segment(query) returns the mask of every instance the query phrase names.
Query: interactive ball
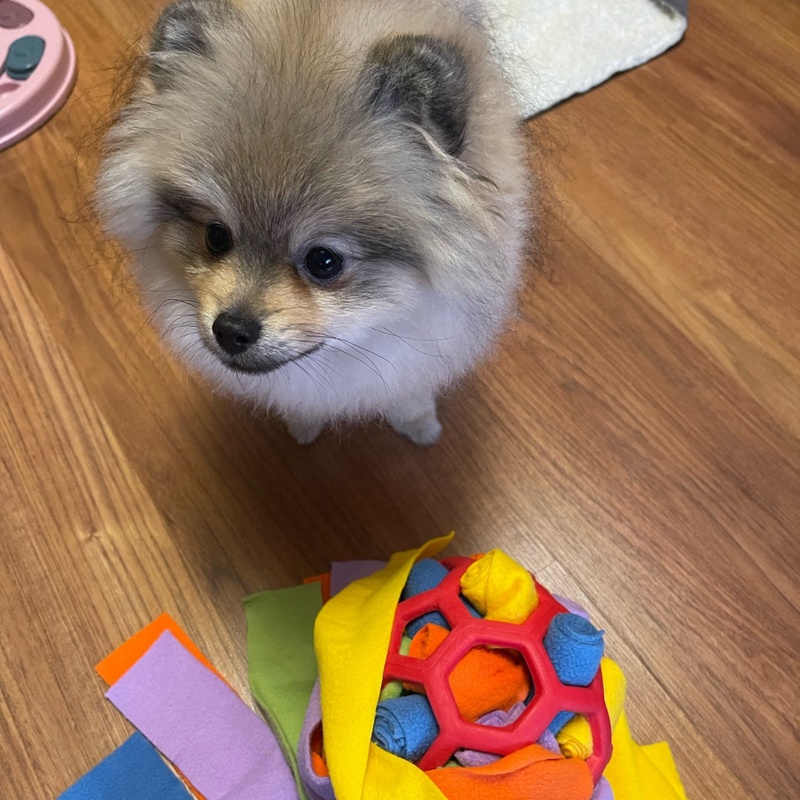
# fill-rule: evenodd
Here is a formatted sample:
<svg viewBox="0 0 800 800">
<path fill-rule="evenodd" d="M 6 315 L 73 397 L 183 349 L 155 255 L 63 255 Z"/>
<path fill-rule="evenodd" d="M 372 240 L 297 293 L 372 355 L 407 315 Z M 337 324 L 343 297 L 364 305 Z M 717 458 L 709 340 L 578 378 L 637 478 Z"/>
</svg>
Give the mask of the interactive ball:
<svg viewBox="0 0 800 800">
<path fill-rule="evenodd" d="M 439 733 L 424 753 L 413 759 L 422 770 L 429 770 L 444 766 L 459 749 L 507 755 L 536 742 L 563 712 L 579 713 L 587 718 L 593 737 L 593 754 L 586 760 L 596 784 L 611 757 L 611 727 L 604 699 L 602 676 L 599 668 L 588 686 L 568 685 L 560 680 L 545 644 L 545 639 L 555 620 L 550 636 L 583 637 L 581 644 L 589 648 L 598 646 L 597 631 L 574 615 L 555 619 L 570 612 L 537 582 L 538 604 L 527 620 L 519 624 L 475 617 L 475 609 L 461 597 L 461 578 L 474 561 L 469 558 L 450 558 L 439 563 L 448 572 L 437 586 L 400 602 L 395 615 L 389 651 L 383 675 L 383 686 L 395 681 L 418 687 L 425 694 L 436 718 Z M 491 727 L 463 718 L 451 688 L 450 675 L 473 648 L 500 648 L 519 653 L 528 669 L 533 685 L 532 696 L 520 716 L 506 727 Z M 400 654 L 403 635 L 408 625 L 415 633 L 421 626 L 414 621 L 421 619 L 447 623 L 451 630 L 429 657 L 422 659 Z M 585 681 L 588 677 L 577 664 L 571 677 L 562 667 L 563 680 Z"/>
</svg>

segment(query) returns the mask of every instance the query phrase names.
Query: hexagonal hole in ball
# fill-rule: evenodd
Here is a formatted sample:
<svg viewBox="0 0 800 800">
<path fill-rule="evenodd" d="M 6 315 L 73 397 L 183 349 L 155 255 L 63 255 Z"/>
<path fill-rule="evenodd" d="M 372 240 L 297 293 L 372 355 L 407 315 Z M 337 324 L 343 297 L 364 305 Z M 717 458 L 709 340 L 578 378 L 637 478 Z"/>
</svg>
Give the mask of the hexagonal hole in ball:
<svg viewBox="0 0 800 800">
<path fill-rule="evenodd" d="M 449 682 L 461 716 L 466 720 L 495 727 L 510 725 L 516 720 L 532 697 L 535 690 L 531 673 L 521 653 L 515 649 L 477 646 L 469 650 L 454 668 L 449 677 Z"/>
</svg>

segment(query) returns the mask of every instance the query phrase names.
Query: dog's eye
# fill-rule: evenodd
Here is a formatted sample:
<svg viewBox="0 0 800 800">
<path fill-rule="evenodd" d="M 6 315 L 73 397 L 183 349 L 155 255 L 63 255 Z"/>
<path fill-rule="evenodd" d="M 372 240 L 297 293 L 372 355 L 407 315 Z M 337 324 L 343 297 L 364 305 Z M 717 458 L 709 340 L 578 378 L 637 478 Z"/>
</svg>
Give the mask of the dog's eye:
<svg viewBox="0 0 800 800">
<path fill-rule="evenodd" d="M 228 252 L 232 246 L 232 239 L 230 231 L 224 224 L 217 222 L 211 222 L 206 225 L 206 231 L 205 235 L 206 245 L 210 253 L 216 256 L 221 256 Z"/>
<path fill-rule="evenodd" d="M 341 255 L 325 247 L 314 247 L 307 254 L 305 258 L 305 268 L 311 276 L 319 280 L 329 280 L 337 276 L 342 272 L 343 266 L 343 259 Z"/>
</svg>

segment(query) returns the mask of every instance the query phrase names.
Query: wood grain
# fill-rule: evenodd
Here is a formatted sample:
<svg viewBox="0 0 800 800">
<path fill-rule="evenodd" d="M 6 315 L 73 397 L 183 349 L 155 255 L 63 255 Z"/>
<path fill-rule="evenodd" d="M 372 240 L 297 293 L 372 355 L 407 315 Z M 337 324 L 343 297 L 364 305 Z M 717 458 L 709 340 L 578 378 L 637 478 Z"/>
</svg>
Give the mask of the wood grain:
<svg viewBox="0 0 800 800">
<path fill-rule="evenodd" d="M 800 539 L 800 229 L 800 10 L 789 0 L 696 3 L 686 41 L 662 58 L 555 109 L 544 120 L 560 154 L 553 164 L 560 217 L 545 274 L 526 291 L 521 314 L 498 359 L 444 402 L 442 444 L 426 452 L 377 427 L 326 437 L 301 450 L 277 427 L 212 394 L 163 353 L 116 258 L 98 246 L 95 229 L 82 215 L 79 175 L 92 166 L 85 136 L 108 112 L 113 66 L 156 14 L 155 2 L 51 1 L 82 54 L 79 84 L 67 107 L 41 131 L 0 156 L 0 783 L 2 799 L 51 800 L 126 737 L 127 725 L 104 701 L 92 665 L 163 609 L 173 613 L 237 689 L 247 694 L 242 596 L 260 589 L 291 585 L 338 559 L 386 556 L 455 527 L 463 553 L 498 545 L 529 564 L 550 587 L 582 598 L 608 631 L 609 649 L 629 674 L 631 723 L 641 742 L 670 739 L 691 800 L 783 799 L 800 795 Z"/>
</svg>

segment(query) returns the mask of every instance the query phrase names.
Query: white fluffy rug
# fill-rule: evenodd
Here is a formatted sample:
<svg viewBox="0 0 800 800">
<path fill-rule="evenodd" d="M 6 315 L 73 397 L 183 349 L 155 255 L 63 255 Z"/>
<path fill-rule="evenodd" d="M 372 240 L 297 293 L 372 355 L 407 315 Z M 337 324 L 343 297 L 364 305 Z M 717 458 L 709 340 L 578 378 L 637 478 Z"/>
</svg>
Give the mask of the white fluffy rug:
<svg viewBox="0 0 800 800">
<path fill-rule="evenodd" d="M 499 55 L 513 83 L 525 118 L 529 117 L 576 93 L 584 92 L 606 80 L 614 74 L 635 67 L 659 55 L 681 39 L 687 27 L 686 0 L 485 0 L 485 9 L 490 25 L 494 32 Z"/>
</svg>

